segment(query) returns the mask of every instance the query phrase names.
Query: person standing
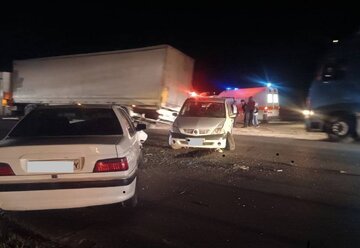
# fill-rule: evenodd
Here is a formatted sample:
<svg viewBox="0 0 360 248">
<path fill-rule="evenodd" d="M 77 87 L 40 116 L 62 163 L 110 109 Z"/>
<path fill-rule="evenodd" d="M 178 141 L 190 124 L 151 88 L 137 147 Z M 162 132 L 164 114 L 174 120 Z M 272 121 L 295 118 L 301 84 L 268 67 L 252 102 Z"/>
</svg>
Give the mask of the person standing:
<svg viewBox="0 0 360 248">
<path fill-rule="evenodd" d="M 245 100 L 242 99 L 241 102 L 241 107 L 243 116 L 243 120 L 244 124 L 243 127 L 247 127 L 248 123 L 247 114 L 247 102 L 246 104 Z"/>
<path fill-rule="evenodd" d="M 255 101 L 254 101 L 252 96 L 250 97 L 249 98 L 247 105 L 246 103 L 247 107 L 246 111 L 247 119 L 247 126 L 252 126 L 253 124 L 254 113 L 255 107 Z"/>
<path fill-rule="evenodd" d="M 258 116 L 258 103 L 255 103 L 255 107 L 253 117 L 253 124 L 256 128 L 259 127 Z"/>
</svg>

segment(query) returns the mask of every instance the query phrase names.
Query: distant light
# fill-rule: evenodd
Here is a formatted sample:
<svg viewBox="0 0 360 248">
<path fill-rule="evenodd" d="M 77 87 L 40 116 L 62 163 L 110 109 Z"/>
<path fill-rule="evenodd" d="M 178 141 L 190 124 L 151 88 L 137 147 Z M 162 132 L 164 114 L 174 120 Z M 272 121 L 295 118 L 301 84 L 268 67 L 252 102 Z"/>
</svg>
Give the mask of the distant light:
<svg viewBox="0 0 360 248">
<path fill-rule="evenodd" d="M 340 42 L 338 41 L 340 40 L 334 40 L 331 42 L 336 43 Z"/>
<path fill-rule="evenodd" d="M 77 103 L 78 107 L 79 106 L 83 105 L 81 103 Z"/>
<path fill-rule="evenodd" d="M 232 88 L 231 87 L 227 87 L 226 90 L 231 90 Z"/>
<path fill-rule="evenodd" d="M 196 97 L 198 94 L 195 92 L 191 92 L 189 93 L 191 97 Z"/>
<path fill-rule="evenodd" d="M 238 90 L 240 88 L 234 88 L 234 90 Z"/>
<path fill-rule="evenodd" d="M 137 105 L 132 105 L 133 108 L 137 107 L 135 106 Z"/>
<path fill-rule="evenodd" d="M 268 84 L 267 82 L 267 87 L 271 87 L 272 84 L 269 82 Z"/>
</svg>

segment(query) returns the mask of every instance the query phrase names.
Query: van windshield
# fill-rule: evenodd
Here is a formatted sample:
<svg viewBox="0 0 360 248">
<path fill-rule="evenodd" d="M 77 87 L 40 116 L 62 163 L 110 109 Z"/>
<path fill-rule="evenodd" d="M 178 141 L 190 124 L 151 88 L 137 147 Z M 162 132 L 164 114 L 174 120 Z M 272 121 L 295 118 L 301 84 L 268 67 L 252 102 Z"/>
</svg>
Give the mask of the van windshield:
<svg viewBox="0 0 360 248">
<path fill-rule="evenodd" d="M 220 102 L 211 102 L 191 101 L 187 101 L 180 112 L 180 116 L 189 117 L 207 117 L 220 118 L 224 118 L 226 117 L 225 104 Z"/>
</svg>

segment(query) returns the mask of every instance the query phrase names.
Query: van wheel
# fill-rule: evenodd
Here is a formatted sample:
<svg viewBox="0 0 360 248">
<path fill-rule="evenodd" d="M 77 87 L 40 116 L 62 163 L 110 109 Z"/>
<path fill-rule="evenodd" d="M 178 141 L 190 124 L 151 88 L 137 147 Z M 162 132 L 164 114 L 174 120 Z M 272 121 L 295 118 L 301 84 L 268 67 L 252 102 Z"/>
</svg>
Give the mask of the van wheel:
<svg viewBox="0 0 360 248">
<path fill-rule="evenodd" d="M 230 133 L 228 133 L 226 139 L 226 145 L 225 149 L 228 150 L 232 151 L 235 150 L 235 141 L 233 135 Z"/>
<path fill-rule="evenodd" d="M 353 141 L 355 136 L 355 123 L 351 118 L 339 117 L 334 117 L 329 123 L 327 129 L 327 133 L 330 140 L 333 141 L 341 142 L 345 143 L 349 143 Z"/>
</svg>

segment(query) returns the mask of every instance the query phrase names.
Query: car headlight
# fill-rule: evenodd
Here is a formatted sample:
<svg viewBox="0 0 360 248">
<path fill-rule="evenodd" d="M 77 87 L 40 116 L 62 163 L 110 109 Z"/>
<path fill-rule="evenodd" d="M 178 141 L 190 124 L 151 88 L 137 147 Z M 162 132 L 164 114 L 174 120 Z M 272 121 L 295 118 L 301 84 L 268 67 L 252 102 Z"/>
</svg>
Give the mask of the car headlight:
<svg viewBox="0 0 360 248">
<path fill-rule="evenodd" d="M 221 123 L 214 129 L 213 134 L 223 134 L 224 132 L 223 127 L 224 123 Z"/>
</svg>

